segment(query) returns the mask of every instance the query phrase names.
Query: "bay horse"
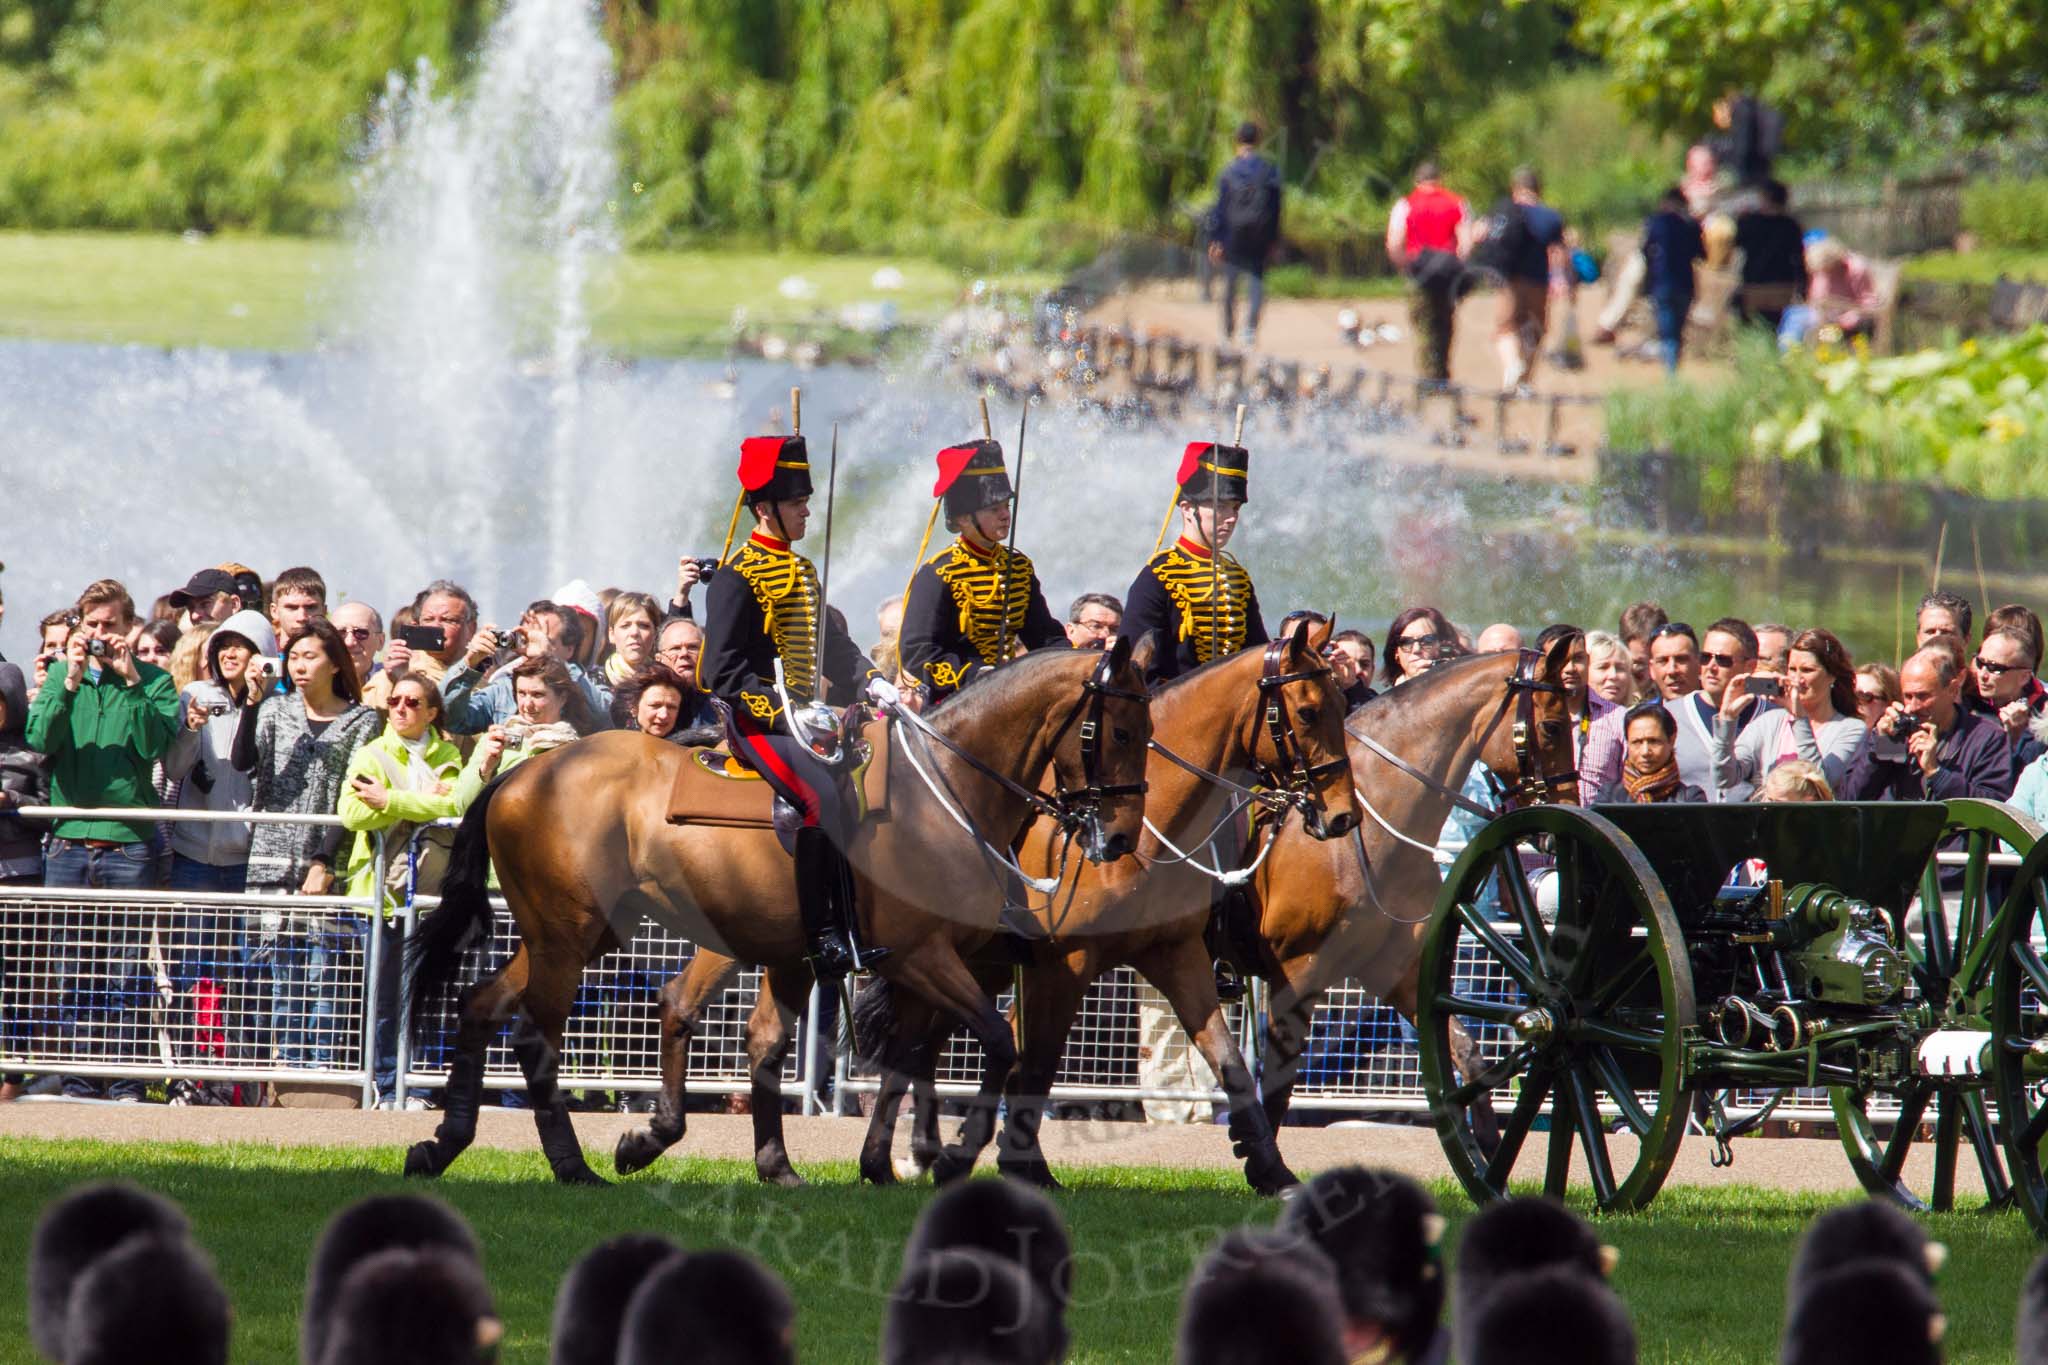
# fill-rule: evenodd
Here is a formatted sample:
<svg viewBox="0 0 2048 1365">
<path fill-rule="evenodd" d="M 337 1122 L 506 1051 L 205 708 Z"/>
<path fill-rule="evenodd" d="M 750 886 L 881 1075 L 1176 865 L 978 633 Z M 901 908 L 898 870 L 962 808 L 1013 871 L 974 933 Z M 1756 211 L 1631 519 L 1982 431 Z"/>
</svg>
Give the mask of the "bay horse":
<svg viewBox="0 0 2048 1365">
<path fill-rule="evenodd" d="M 790 861 L 770 829 L 669 823 L 668 797 L 692 750 L 636 732 L 604 732 L 524 763 L 491 782 L 465 814 L 454 843 L 441 907 L 425 918 L 408 951 L 410 1013 L 416 1028 L 461 968 L 463 949 L 492 923 L 486 881 L 495 866 L 521 942 L 504 968 L 462 992 L 443 1118 L 434 1137 L 407 1152 L 407 1175 L 437 1177 L 474 1139 L 487 1043 L 508 1018 L 543 1148 L 555 1178 L 563 1183 L 603 1184 L 585 1161 L 556 1082 L 566 1020 L 585 966 L 627 941 L 646 916 L 721 957 L 767 965 L 771 981 L 755 1011 L 749 1054 L 757 1084 L 778 1074 L 793 1020 L 811 986 Z M 850 841 L 862 943 L 890 950 L 877 964 L 882 976 L 974 1035 L 987 1050 L 979 1123 L 966 1124 L 949 1164 L 965 1171 L 992 1136 L 999 1090 L 1015 1060 L 1008 1030 L 961 957 L 961 944 L 985 937 L 995 925 L 1005 884 L 995 860 L 1039 813 L 1057 813 L 1088 859 L 1112 861 L 1137 845 L 1150 718 L 1141 682 L 1150 647 L 1102 652 L 1044 650 L 1013 663 L 923 724 L 891 716 L 891 757 L 927 775 L 893 780 L 886 817 L 862 823 Z M 683 1135 L 681 1068 L 687 1041 L 673 1010 L 680 997 L 672 981 L 662 999 L 663 1092 L 649 1128 L 621 1136 L 614 1162 L 621 1174 L 642 1168 Z M 796 1182 L 781 1143 L 778 1098 L 755 1106 L 758 1166 L 765 1178 Z M 1034 789 L 1049 768 L 1057 784 L 1050 798 Z"/>
<path fill-rule="evenodd" d="M 1423 941 L 1443 881 L 1432 852 L 1447 818 L 1462 800 L 1459 787 L 1476 762 L 1489 768 L 1514 801 L 1578 800 L 1570 720 L 1560 676 L 1575 640 L 1565 636 L 1540 657 L 1527 650 L 1470 657 L 1441 665 L 1365 704 L 1347 723 L 1352 776 L 1369 816 L 1360 827 L 1364 854 L 1283 835 L 1258 873 L 1262 949 L 1255 969 L 1271 988 L 1268 1029 L 1259 1072 L 1268 1116 L 1277 1128 L 1287 1113 L 1315 1008 L 1333 985 L 1351 977 L 1414 1025 Z M 1469 1038 L 1454 1038 L 1467 1076 L 1480 1069 Z"/>
<path fill-rule="evenodd" d="M 1028 941 L 1031 960 L 1018 979 L 1017 1026 L 1020 1064 L 1006 1092 L 1007 1120 L 998 1163 L 1003 1173 L 1049 1186 L 1057 1184 L 1038 1151 L 1037 1132 L 1066 1036 L 1088 986 L 1109 967 L 1130 964 L 1160 991 L 1228 1096 L 1231 1139 L 1253 1189 L 1271 1195 L 1297 1183 L 1285 1164 L 1217 995 L 1211 954 L 1204 940 L 1213 883 L 1198 867 L 1217 831 L 1256 812 L 1261 818 L 1248 837 L 1252 857 L 1286 830 L 1342 848 L 1358 819 L 1345 754 L 1344 698 L 1322 655 L 1335 626 L 1304 622 L 1287 638 L 1239 652 L 1166 684 L 1152 696 L 1153 743 L 1147 766 L 1146 831 L 1133 858 L 1102 865 L 1066 866 L 1059 857 L 1056 827 L 1036 821 L 1026 837 L 1019 863 L 1032 876 L 1059 877 L 1058 890 L 1031 897 L 1038 938 Z M 948 1029 L 925 1005 L 899 1000 L 888 982 L 872 982 L 856 1004 L 856 1027 L 868 1051 L 881 1030 L 921 1041 L 908 1066 L 887 1067 L 863 1151 L 862 1170 L 873 1178 L 893 1178 L 888 1152 L 898 1106 L 907 1085 L 916 1090 L 918 1121 L 912 1156 L 922 1166 L 938 1144 L 929 1070 Z"/>
<path fill-rule="evenodd" d="M 1572 642 L 1565 638 L 1540 659 L 1530 650 L 1449 661 L 1366 704 L 1345 722 L 1348 776 L 1362 813 L 1353 838 L 1323 839 L 1290 815 L 1251 879 L 1260 911 L 1257 953 L 1250 967 L 1274 989 L 1259 1082 L 1270 1132 L 1284 1120 L 1313 1010 L 1331 985 L 1354 976 L 1413 1023 L 1422 939 L 1441 884 L 1432 850 L 1475 762 L 1488 766 L 1520 800 L 1573 799 L 1576 792 L 1569 719 L 1559 678 Z M 1032 1099 L 1013 1098 L 998 1150 L 1004 1173 L 1047 1185 L 1053 1180 L 1037 1142 L 1037 1116 L 1058 1065 L 1071 1020 L 1089 981 L 1121 959 L 1063 934 L 1025 979 L 1018 1022 L 1022 1046 L 1015 1088 Z M 1199 894 L 1179 903 L 1177 923 L 1155 926 L 1153 950 L 1201 956 L 1206 897 Z M 936 1107 L 927 1087 L 917 1086 L 912 1158 L 923 1166 L 936 1146 Z M 1457 1041 L 1465 1072 L 1477 1070 L 1477 1052 L 1468 1037 Z M 1155 761 L 1150 811 L 1160 797 Z M 1156 986 L 1162 984 L 1140 962 L 1132 962 Z M 1226 1094 L 1237 1082 L 1218 1070 Z M 1167 732 L 1155 697 L 1155 725 Z"/>
</svg>

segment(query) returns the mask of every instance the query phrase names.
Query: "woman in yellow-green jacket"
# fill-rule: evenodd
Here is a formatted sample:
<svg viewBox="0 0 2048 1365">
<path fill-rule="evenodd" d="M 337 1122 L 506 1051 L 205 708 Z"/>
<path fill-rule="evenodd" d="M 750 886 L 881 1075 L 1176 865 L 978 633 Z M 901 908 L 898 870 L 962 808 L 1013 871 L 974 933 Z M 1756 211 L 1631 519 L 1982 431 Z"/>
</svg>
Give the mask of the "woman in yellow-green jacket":
<svg viewBox="0 0 2048 1365">
<path fill-rule="evenodd" d="M 337 807 L 345 828 L 356 833 L 348 866 L 347 894 L 368 901 L 377 891 L 374 834 L 384 835 L 387 869 L 383 899 L 387 922 L 404 896 L 409 879 L 408 848 L 416 831 L 434 820 L 461 815 L 484 784 L 477 767 L 465 771 L 460 749 L 441 732 L 442 704 L 438 689 L 423 677 L 411 673 L 391 686 L 386 729 L 353 754 Z M 387 933 L 376 983 L 377 1015 L 375 1069 L 380 1109 L 395 1104 L 396 1038 L 402 939 Z M 447 843 L 422 840 L 419 891 L 437 891 Z M 487 740 L 478 746 L 479 757 L 501 743 Z M 425 1107 L 424 1101 L 409 1097 L 407 1107 Z"/>
</svg>

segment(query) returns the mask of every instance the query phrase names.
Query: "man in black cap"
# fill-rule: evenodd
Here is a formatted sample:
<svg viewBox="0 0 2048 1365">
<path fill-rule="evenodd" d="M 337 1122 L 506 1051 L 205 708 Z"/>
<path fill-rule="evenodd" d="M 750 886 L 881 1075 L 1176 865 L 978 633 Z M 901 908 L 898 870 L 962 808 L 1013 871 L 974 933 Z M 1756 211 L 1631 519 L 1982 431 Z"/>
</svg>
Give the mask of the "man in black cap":
<svg viewBox="0 0 2048 1365">
<path fill-rule="evenodd" d="M 1635 1335 L 1626 1307 L 1605 1283 L 1562 1264 L 1511 1275 L 1497 1285 L 1469 1322 L 1460 1322 L 1458 1349 L 1462 1365 L 1635 1365 L 1637 1354 Z M 1864 1356 L 1846 1358 L 1868 1362 L 1882 1357 Z"/>
<path fill-rule="evenodd" d="M 1055 1327 L 1049 1303 L 1033 1280 L 1014 1261 L 981 1248 L 951 1247 L 925 1253 L 910 1260 L 890 1295 L 884 1318 L 881 1351 L 882 1365 L 924 1365 L 928 1362 L 973 1362 L 977 1365 L 1055 1365 L 1065 1357 L 1065 1327 Z"/>
<path fill-rule="evenodd" d="M 918 567 L 907 591 L 899 644 L 901 670 L 917 684 L 928 702 L 939 702 L 970 682 L 1007 662 L 1017 643 L 1030 650 L 1068 643 L 1065 631 L 1049 609 L 1030 559 L 1006 546 L 1013 517 L 1013 492 L 999 442 L 985 439 L 943 449 L 937 456 L 939 475 L 933 497 L 942 499 L 947 526 L 958 533 L 954 542 Z"/>
<path fill-rule="evenodd" d="M 91 1266 L 134 1237 L 184 1242 L 189 1236 L 189 1223 L 180 1207 L 163 1197 L 127 1182 L 109 1181 L 78 1186 L 46 1205 L 40 1215 L 29 1246 L 27 1275 L 29 1334 L 34 1348 L 49 1361 L 66 1359 L 68 1316 L 75 1287 Z"/>
<path fill-rule="evenodd" d="M 1043 1304 L 1046 1332 L 1058 1358 L 1064 1356 L 1068 1340 L 1066 1313 L 1072 1297 L 1072 1246 L 1060 1213 L 1045 1194 L 1010 1180 L 966 1180 L 946 1187 L 927 1204 L 905 1244 L 903 1258 L 905 1282 L 912 1280 L 918 1262 L 941 1250 L 977 1250 L 1011 1261 L 1025 1273 Z"/>
<path fill-rule="evenodd" d="M 1454 1332 L 1463 1355 L 1477 1328 L 1477 1320 L 1492 1295 L 1513 1277 L 1553 1269 L 1602 1284 L 1611 1273 L 1616 1256 L 1614 1249 L 1601 1243 L 1590 1224 L 1552 1198 L 1522 1197 L 1489 1204 L 1464 1225 L 1458 1245 L 1454 1283 Z"/>
<path fill-rule="evenodd" d="M 676 1254 L 645 1275 L 631 1296 L 619 1340 L 617 1365 L 795 1365 L 796 1306 L 782 1280 L 773 1272 L 743 1252 L 714 1250 Z"/>
<path fill-rule="evenodd" d="M 1346 1360 L 1334 1268 L 1313 1242 L 1239 1227 L 1220 1237 L 1193 1273 L 1184 1294 L 1179 1325 L 1178 1365 L 1339 1365 Z"/>
<path fill-rule="evenodd" d="M 331 1322 L 322 1352 L 310 1365 L 442 1365 L 446 1362 L 475 1362 L 482 1365 L 496 1360 L 505 1332 L 480 1266 L 469 1257 L 439 1245 L 413 1248 L 395 1247 L 378 1252 L 353 1265 L 342 1279 L 331 1309 Z"/>
<path fill-rule="evenodd" d="M 1173 544 L 1155 553 L 1139 572 L 1126 595 L 1120 633 L 1136 642 L 1152 629 L 1163 632 L 1147 682 L 1154 685 L 1268 639 L 1251 577 L 1239 562 L 1225 551 L 1248 495 L 1248 453 L 1243 447 L 1198 441 L 1187 446 L 1177 474 L 1176 504 L 1182 532 Z"/>
<path fill-rule="evenodd" d="M 742 441 L 739 498 L 757 523 L 746 541 L 712 578 L 707 595 L 699 683 L 727 712 L 733 757 L 761 775 L 802 817 L 794 848 L 799 907 L 814 968 L 823 979 L 840 979 L 855 968 L 853 884 L 843 847 L 852 832 L 842 791 L 836 722 L 821 704 L 825 682 L 856 694 L 879 674 L 841 627 L 825 617 L 816 567 L 792 548 L 808 528 L 812 488 L 807 451 L 802 435 L 752 437 Z M 824 679 L 818 678 L 821 631 Z"/>
<path fill-rule="evenodd" d="M 187 611 L 193 626 L 218 624 L 246 606 L 261 609 L 260 593 L 255 603 L 242 600 L 236 578 L 218 568 L 209 568 L 196 571 L 184 587 L 168 595 L 169 605 Z"/>
<path fill-rule="evenodd" d="M 1787 1365 L 1942 1365 L 1946 1320 L 1935 1294 L 1918 1268 L 1893 1260 L 1874 1257 L 1842 1264 L 1803 1283 L 1790 1305 L 1779 1360 Z"/>
</svg>

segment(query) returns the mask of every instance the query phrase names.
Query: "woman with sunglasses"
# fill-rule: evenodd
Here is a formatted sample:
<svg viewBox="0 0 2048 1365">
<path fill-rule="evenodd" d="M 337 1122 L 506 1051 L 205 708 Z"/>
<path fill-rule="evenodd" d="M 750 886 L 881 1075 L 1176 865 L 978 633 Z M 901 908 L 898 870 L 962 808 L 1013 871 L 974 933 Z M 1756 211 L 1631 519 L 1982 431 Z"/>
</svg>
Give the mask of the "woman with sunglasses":
<svg viewBox="0 0 2048 1365">
<path fill-rule="evenodd" d="M 380 1109 L 395 1105 L 395 1050 L 398 991 L 403 945 L 397 931 L 396 908 L 412 894 L 436 894 L 446 867 L 449 830 L 414 838 L 435 820 L 460 816 L 480 788 L 480 782 L 462 783 L 462 751 L 441 731 L 442 702 L 438 689 L 423 676 L 410 673 L 390 684 L 386 697 L 388 721 L 380 734 L 354 752 L 337 810 L 354 841 L 347 863 L 348 895 L 368 901 L 377 888 L 376 835 L 382 833 L 385 859 L 384 896 L 387 936 L 376 983 L 377 1035 L 374 1065 Z M 426 1103 L 408 1098 L 407 1108 L 424 1108 Z"/>
<path fill-rule="evenodd" d="M 1431 605 L 1408 608 L 1394 618 L 1389 628 L 1383 653 L 1382 672 L 1388 684 L 1398 684 L 1425 672 L 1439 662 L 1457 656 L 1460 651 L 1455 628 L 1439 610 Z"/>
</svg>

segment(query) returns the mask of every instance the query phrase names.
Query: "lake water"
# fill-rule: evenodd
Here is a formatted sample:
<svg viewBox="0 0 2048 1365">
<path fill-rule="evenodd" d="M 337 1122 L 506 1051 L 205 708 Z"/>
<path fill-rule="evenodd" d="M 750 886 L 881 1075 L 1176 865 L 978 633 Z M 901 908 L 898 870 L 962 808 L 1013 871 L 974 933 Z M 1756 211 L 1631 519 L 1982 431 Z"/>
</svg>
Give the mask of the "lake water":
<svg viewBox="0 0 2048 1365">
<path fill-rule="evenodd" d="M 0 342 L 0 551 L 9 606 L 0 651 L 18 659 L 31 653 L 35 619 L 101 575 L 120 576 L 144 603 L 202 566 L 237 558 L 268 576 L 294 563 L 320 567 L 338 598 L 364 598 L 387 612 L 434 576 L 463 580 L 498 620 L 571 578 L 667 593 L 678 554 L 717 554 L 732 510 L 737 443 L 786 409 L 788 385 L 799 382 L 821 490 L 832 422 L 840 422 L 840 481 L 832 596 L 868 640 L 876 605 L 904 586 L 929 507 L 933 452 L 978 433 L 973 396 L 943 369 L 915 364 L 894 371 L 743 363 L 730 384 L 718 363 L 587 364 L 565 422 L 561 385 L 531 364 L 456 394 L 405 384 L 386 362 L 352 350 L 272 355 Z M 1612 623 L 1622 605 L 1648 595 L 1698 625 L 1726 612 L 1836 627 L 1859 654 L 1891 652 L 1896 579 L 1893 568 L 1647 550 L 1590 534 L 1599 517 L 1590 491 L 1479 479 L 1375 459 L 1376 435 L 1354 414 L 1254 414 L 1248 426 L 1254 497 L 1233 548 L 1254 572 L 1270 621 L 1296 605 L 1334 612 L 1379 638 L 1395 610 L 1431 601 L 1474 630 L 1490 621 Z M 1153 546 L 1183 443 L 1218 435 L 1204 419 L 1134 428 L 1089 411 L 1041 405 L 1031 413 L 1018 543 L 1034 557 L 1055 612 L 1082 590 L 1121 594 Z M 1018 411 L 997 406 L 995 429 L 1014 459 Z M 805 548 L 822 554 L 822 527 Z"/>
</svg>

